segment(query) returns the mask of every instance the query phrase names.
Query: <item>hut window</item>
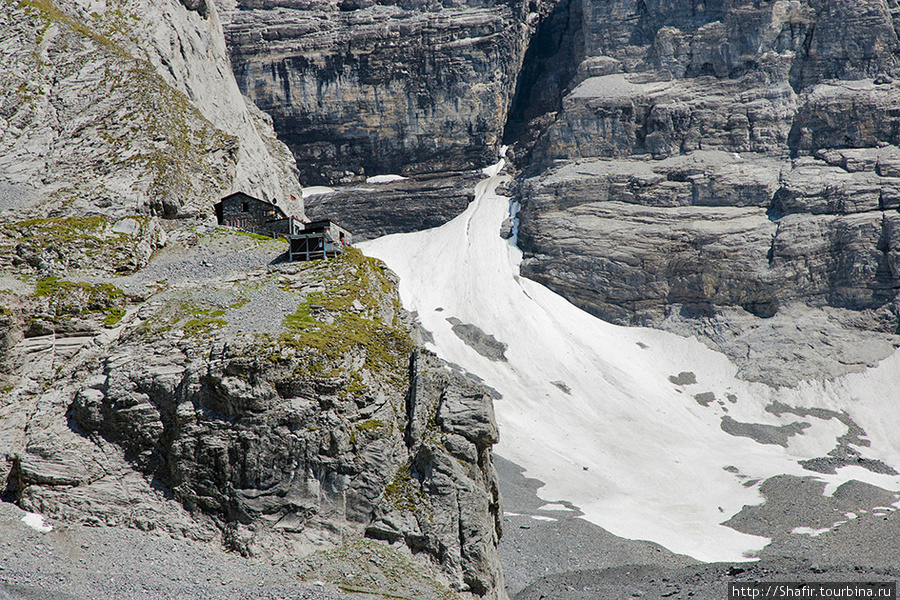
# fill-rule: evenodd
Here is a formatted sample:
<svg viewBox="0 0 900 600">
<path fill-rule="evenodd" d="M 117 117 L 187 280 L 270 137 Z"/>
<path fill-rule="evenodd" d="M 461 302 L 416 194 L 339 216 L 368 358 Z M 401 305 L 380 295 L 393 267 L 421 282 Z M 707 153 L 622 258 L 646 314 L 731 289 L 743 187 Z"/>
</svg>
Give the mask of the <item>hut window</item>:
<svg viewBox="0 0 900 600">
<path fill-rule="evenodd" d="M 241 202 L 240 209 L 241 212 L 248 212 L 249 210 L 249 203 L 245 201 Z"/>
</svg>

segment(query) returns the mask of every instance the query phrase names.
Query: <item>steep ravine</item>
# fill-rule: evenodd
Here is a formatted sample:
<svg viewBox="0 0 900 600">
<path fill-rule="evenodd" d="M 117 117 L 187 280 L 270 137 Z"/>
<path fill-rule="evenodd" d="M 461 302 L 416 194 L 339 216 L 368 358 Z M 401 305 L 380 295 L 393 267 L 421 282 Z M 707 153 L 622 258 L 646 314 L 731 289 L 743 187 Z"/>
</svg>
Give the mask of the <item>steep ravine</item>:
<svg viewBox="0 0 900 600">
<path fill-rule="evenodd" d="M 494 405 L 502 434 L 497 453 L 526 469 L 526 475 L 545 483 L 538 491 L 547 512 L 532 513 L 537 520 L 552 519 L 556 510 L 577 509 L 591 522 L 622 538 L 655 542 L 674 552 L 705 561 L 775 561 L 779 572 L 797 571 L 805 561 L 818 573 L 887 568 L 895 564 L 900 548 L 894 539 L 881 539 L 886 527 L 894 526 L 900 490 L 895 434 L 900 417 L 896 382 L 900 355 L 896 350 L 876 367 L 861 372 L 779 388 L 748 380 L 729 357 L 688 338 L 649 328 L 616 326 L 593 317 L 538 283 L 519 276 L 523 255 L 513 242 L 497 235 L 510 209 L 510 199 L 497 193 L 511 178 L 500 162 L 476 188 L 476 198 L 464 213 L 438 229 L 383 237 L 363 245 L 365 251 L 384 260 L 400 277 L 400 294 L 405 306 L 415 311 L 431 336 L 427 345 L 445 359 L 479 376 L 502 396 Z M 658 575 L 636 570 L 632 579 L 620 572 L 574 572 L 547 579 L 529 598 L 557 587 L 565 598 L 592 598 L 591 585 L 640 587 Z M 679 574 L 680 590 L 653 589 L 652 597 L 694 592 L 691 580 L 711 594 L 715 583 L 744 571 L 716 565 Z"/>
</svg>

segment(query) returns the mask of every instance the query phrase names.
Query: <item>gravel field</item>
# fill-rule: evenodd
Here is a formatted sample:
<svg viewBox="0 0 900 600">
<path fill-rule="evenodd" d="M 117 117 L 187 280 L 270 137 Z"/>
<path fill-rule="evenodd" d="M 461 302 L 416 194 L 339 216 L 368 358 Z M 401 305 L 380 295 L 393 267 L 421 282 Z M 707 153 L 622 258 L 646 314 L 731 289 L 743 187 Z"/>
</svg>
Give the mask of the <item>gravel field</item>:
<svg viewBox="0 0 900 600">
<path fill-rule="evenodd" d="M 271 263 L 277 262 L 288 248 L 283 240 L 271 240 L 211 226 L 200 225 L 192 229 L 180 229 L 169 232 L 166 246 L 157 251 L 148 265 L 134 274 L 114 279 L 119 286 L 147 286 L 163 281 L 170 287 L 204 280 L 221 279 L 263 269 Z"/>
<path fill-rule="evenodd" d="M 348 598 L 329 585 L 302 582 L 297 578 L 297 565 L 274 565 L 215 550 L 210 546 L 130 529 L 85 526 L 53 523 L 53 531 L 40 532 L 21 521 L 26 513 L 11 504 L 1 503 L 0 508 L 0 600 L 61 600 L 65 599 L 90 600 L 202 600 L 223 598 L 245 600 L 340 600 Z"/>
</svg>

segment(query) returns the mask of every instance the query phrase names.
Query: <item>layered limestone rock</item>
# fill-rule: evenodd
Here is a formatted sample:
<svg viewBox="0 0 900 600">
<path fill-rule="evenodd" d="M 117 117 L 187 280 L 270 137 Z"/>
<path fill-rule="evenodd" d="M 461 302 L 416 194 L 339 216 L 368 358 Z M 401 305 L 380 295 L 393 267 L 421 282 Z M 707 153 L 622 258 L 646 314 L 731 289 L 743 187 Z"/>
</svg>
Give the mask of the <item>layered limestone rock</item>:
<svg viewBox="0 0 900 600">
<path fill-rule="evenodd" d="M 482 176 L 480 172 L 444 173 L 417 176 L 383 183 L 369 183 L 342 187 L 330 192 L 308 196 L 304 200 L 306 214 L 310 219 L 339 218 L 341 224 L 352 230 L 354 243 L 388 234 L 421 230 L 442 225 L 465 210 L 474 197 L 474 187 Z"/>
<path fill-rule="evenodd" d="M 367 536 L 388 541 L 417 555 L 427 576 L 444 580 L 451 588 L 485 598 L 505 598 L 497 548 L 503 518 L 490 448 L 498 439 L 489 390 L 416 347 L 409 315 L 400 308 L 394 276 L 377 262 L 351 250 L 338 259 L 308 263 L 278 263 L 285 242 L 213 229 L 178 229 L 161 238 L 158 223 L 148 220 L 118 235 L 124 225 L 95 220 L 52 219 L 4 225 L 2 240 L 34 245 L 49 231 L 65 236 L 77 257 L 79 247 L 89 249 L 94 262 L 76 265 L 48 249 L 1 263 L 4 283 L 29 273 L 38 282 L 1 293 L 0 330 L 0 440 L 4 452 L 0 467 L 4 499 L 55 520 L 99 526 L 125 525 L 223 545 L 246 555 L 283 562 Z M 153 256 L 114 250 L 122 246 L 140 248 L 144 243 L 161 245 Z"/>
<path fill-rule="evenodd" d="M 532 146 L 525 137 L 515 152 L 527 175 L 520 180 L 520 243 L 526 255 L 522 273 L 544 283 L 595 314 L 615 322 L 667 327 L 688 334 L 698 333 L 739 361 L 750 377 L 785 385 L 803 378 L 828 376 L 874 364 L 898 344 L 900 271 L 897 242 L 898 202 L 896 106 L 900 106 L 900 90 L 894 82 L 898 42 L 889 5 L 877 0 L 859 2 L 683 3 L 586 2 L 582 5 L 580 61 L 555 113 L 536 118 L 531 125 L 542 132 Z M 808 313 L 807 335 L 785 335 L 784 326 Z M 816 327 L 848 341 L 834 346 L 812 334 Z"/>
<path fill-rule="evenodd" d="M 292 150 L 305 183 L 344 183 L 380 173 L 404 174 L 469 169 L 494 162 L 527 42 L 545 2 L 424 2 L 320 1 L 292 3 L 268 1 L 222 0 L 223 16 L 234 71 L 242 91 L 273 118 L 276 131 Z"/>
<path fill-rule="evenodd" d="M 289 199 L 301 195 L 288 150 L 276 140 L 268 117 L 244 101 L 231 74 L 219 20 L 213 6 L 192 10 L 174 0 L 166 2 L 127 0 L 97 4 L 72 0 L 57 2 L 5 0 L 0 22 L 0 44 L 4 57 L 0 72 L 0 211 L 17 216 L 78 215 L 90 212 L 119 216 L 143 212 L 169 216 L 209 213 L 212 202 L 232 190 L 240 190 L 282 203 L 285 208 L 302 215 L 302 207 Z"/>
</svg>

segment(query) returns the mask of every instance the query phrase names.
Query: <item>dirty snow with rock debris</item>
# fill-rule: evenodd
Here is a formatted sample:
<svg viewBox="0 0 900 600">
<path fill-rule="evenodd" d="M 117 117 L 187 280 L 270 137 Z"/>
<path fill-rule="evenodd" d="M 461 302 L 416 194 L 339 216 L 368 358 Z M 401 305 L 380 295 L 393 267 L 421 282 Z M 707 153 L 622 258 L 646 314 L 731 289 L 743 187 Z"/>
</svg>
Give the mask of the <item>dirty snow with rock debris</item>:
<svg viewBox="0 0 900 600">
<path fill-rule="evenodd" d="M 847 480 L 860 480 L 898 493 L 900 476 L 874 472 L 900 466 L 900 387 L 900 354 L 895 353 L 876 368 L 828 382 L 806 382 L 792 389 L 778 389 L 737 379 L 737 368 L 724 356 L 696 341 L 657 330 L 614 326 L 589 315 L 541 285 L 519 276 L 520 249 L 497 233 L 515 207 L 494 189 L 510 177 L 502 173 L 502 159 L 476 188 L 476 198 L 464 213 L 441 227 L 420 232 L 387 236 L 361 245 L 365 253 L 383 259 L 400 277 L 400 294 L 407 309 L 417 311 L 423 327 L 434 335 L 430 347 L 445 359 L 477 375 L 503 395 L 494 405 L 502 437 L 496 452 L 526 468 L 527 475 L 547 483 L 538 493 L 547 501 L 567 500 L 581 509 L 588 520 L 622 537 L 655 541 L 673 551 L 708 561 L 746 561 L 769 542 L 768 538 L 743 534 L 723 524 L 745 506 L 762 503 L 758 482 L 780 474 L 819 478 L 827 483 L 826 494 Z M 805 470 L 799 461 L 823 457 L 839 445 L 859 453 L 865 464 L 883 467 L 842 466 L 832 475 Z M 484 339 L 505 349 L 499 353 L 486 353 L 468 336 L 460 336 L 459 322 L 468 325 Z M 845 412 L 867 435 L 848 437 Z M 775 401 L 798 411 L 771 410 Z"/>
</svg>

